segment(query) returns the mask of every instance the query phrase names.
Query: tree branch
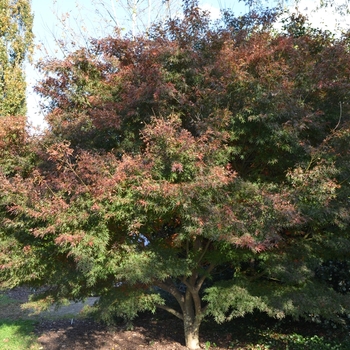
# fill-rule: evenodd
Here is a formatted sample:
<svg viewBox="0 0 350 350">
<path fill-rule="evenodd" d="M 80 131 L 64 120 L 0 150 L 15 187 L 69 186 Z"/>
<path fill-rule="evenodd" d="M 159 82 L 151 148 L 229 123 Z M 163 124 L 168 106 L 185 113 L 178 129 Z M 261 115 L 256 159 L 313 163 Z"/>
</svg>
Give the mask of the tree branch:
<svg viewBox="0 0 350 350">
<path fill-rule="evenodd" d="M 196 285 L 196 289 L 199 291 L 208 275 L 209 274 L 210 274 L 215 267 L 216 265 L 212 263 L 211 263 L 206 271 L 206 273 L 202 275 L 200 279 L 198 281 Z"/>
<path fill-rule="evenodd" d="M 202 312 L 201 301 L 197 290 L 195 288 L 192 290 L 190 290 L 194 305 L 196 318 L 200 318 L 202 316 Z"/>
<path fill-rule="evenodd" d="M 160 305 L 160 304 L 156 306 L 159 308 L 165 310 L 171 314 L 177 317 L 182 320 L 184 319 L 182 314 L 181 313 L 166 305 Z"/>
<path fill-rule="evenodd" d="M 340 110 L 339 115 L 339 119 L 337 125 L 333 128 L 332 132 L 333 131 L 334 133 L 339 126 L 341 122 L 342 116 L 342 103 L 340 100 L 339 105 Z"/>
<path fill-rule="evenodd" d="M 153 284 L 156 286 L 168 292 L 175 297 L 175 298 L 178 302 L 182 310 L 183 310 L 184 306 L 184 297 L 173 284 L 171 280 L 169 279 L 165 280 L 167 281 L 157 281 Z"/>
<path fill-rule="evenodd" d="M 203 252 L 200 257 L 198 261 L 198 265 L 199 264 L 205 255 L 209 247 L 211 242 L 210 241 L 209 239 L 208 241 L 203 251 Z"/>
</svg>

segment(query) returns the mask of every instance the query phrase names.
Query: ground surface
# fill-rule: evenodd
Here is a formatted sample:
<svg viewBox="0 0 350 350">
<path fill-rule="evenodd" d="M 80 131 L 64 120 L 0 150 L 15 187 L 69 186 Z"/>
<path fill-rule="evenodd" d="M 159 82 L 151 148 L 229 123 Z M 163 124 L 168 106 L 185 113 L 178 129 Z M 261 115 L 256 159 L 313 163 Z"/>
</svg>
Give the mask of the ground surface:
<svg viewBox="0 0 350 350">
<path fill-rule="evenodd" d="M 149 322 L 145 319 L 141 325 L 139 320 L 132 331 L 126 331 L 123 327 L 107 328 L 90 321 L 84 320 L 77 320 L 71 325 L 69 321 L 65 320 L 55 321 L 43 321 L 37 326 L 36 330 L 40 336 L 39 341 L 45 350 L 71 349 L 78 350 L 94 350 L 98 349 L 102 350 L 121 349 L 129 350 L 142 349 L 155 349 L 174 350 L 187 349 L 181 343 L 181 330 L 178 324 L 174 324 L 174 322 L 168 322 L 159 324 L 158 322 Z"/>
<path fill-rule="evenodd" d="M 19 303 L 14 303 L 0 309 L 0 317 L 5 317 L 13 319 L 20 318 L 32 318 L 38 321 L 36 332 L 39 338 L 38 340 L 44 350 L 60 350 L 64 349 L 75 350 L 106 350 L 119 349 L 128 350 L 143 349 L 166 350 L 186 350 L 183 341 L 183 331 L 181 321 L 170 315 L 165 312 L 161 312 L 155 315 L 149 314 L 143 314 L 133 323 L 133 330 L 127 330 L 124 325 L 110 327 L 104 326 L 95 322 L 90 319 L 81 317 L 80 313 L 84 306 L 80 303 L 64 307 L 58 310 L 54 310 L 33 316 L 20 308 L 20 303 L 26 302 L 28 299 L 29 290 L 21 288 L 7 292 L 7 295 L 12 299 L 19 301 Z M 213 331 L 205 330 L 205 326 L 202 331 L 205 341 L 216 345 L 215 349 L 219 350 L 228 348 L 226 345 L 220 346 L 220 340 L 218 335 Z M 92 298 L 87 301 L 91 305 L 95 299 Z M 202 347 L 206 348 L 204 342 Z"/>
<path fill-rule="evenodd" d="M 143 314 L 135 320 L 133 330 L 127 330 L 123 324 L 111 327 L 103 326 L 86 317 L 83 304 L 72 304 L 61 309 L 43 313 L 36 316 L 30 315 L 30 311 L 21 309 L 21 304 L 28 301 L 29 289 L 21 288 L 6 292 L 9 302 L 0 305 L 0 319 L 12 320 L 23 319 L 33 319 L 38 322 L 35 331 L 42 350 L 115 350 L 119 349 L 128 350 L 146 349 L 161 350 L 186 350 L 183 341 L 183 330 L 181 321 L 165 312 L 160 312 L 154 315 L 150 314 Z M 312 323 L 287 321 L 279 322 L 265 316 L 249 315 L 244 318 L 224 325 L 217 325 L 213 322 L 204 322 L 201 328 L 202 348 L 219 350 L 230 349 L 240 350 L 263 349 L 281 350 L 290 349 L 341 349 L 350 349 L 350 342 L 342 345 L 343 331 L 339 332 L 334 329 L 327 330 Z M 300 334 L 306 337 L 320 336 L 320 342 L 311 347 L 300 343 Z M 325 347 L 323 337 L 339 340 L 340 347 L 332 345 Z M 87 301 L 90 305 L 96 300 L 92 298 Z"/>
</svg>

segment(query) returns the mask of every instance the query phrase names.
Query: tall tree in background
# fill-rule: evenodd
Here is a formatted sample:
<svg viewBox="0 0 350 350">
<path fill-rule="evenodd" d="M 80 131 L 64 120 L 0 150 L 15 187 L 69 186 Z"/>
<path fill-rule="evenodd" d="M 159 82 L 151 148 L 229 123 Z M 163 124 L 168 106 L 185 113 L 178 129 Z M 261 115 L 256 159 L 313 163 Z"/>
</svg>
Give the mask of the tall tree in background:
<svg viewBox="0 0 350 350">
<path fill-rule="evenodd" d="M 0 281 L 3 288 L 25 284 L 48 287 L 40 297 L 43 303 L 79 300 L 92 294 L 99 295 L 100 315 L 106 319 L 115 314 L 131 319 L 143 310 L 165 309 L 183 321 L 186 344 L 190 349 L 198 349 L 200 324 L 205 317 L 213 317 L 219 323 L 258 309 L 276 318 L 322 316 L 342 323 L 342 314 L 350 312 L 350 297 L 336 285 L 330 285 L 322 272 L 328 261 L 336 258 L 345 261 L 350 257 L 349 216 L 348 212 L 350 155 L 347 145 L 349 140 L 349 33 L 336 40 L 328 33 L 310 28 L 302 17 L 291 17 L 279 33 L 272 27 L 277 17 L 275 12 L 252 13 L 238 18 L 226 11 L 222 22 L 214 24 L 196 5 L 196 1 L 185 1 L 184 16 L 153 27 L 147 35 L 134 38 L 116 36 L 93 41 L 89 46 L 72 53 L 63 60 L 51 59 L 40 65 L 46 77 L 36 89 L 49 100 L 47 111 L 48 130 L 37 149 L 38 168 L 10 178 L 3 172 L 0 183 L 0 204 L 4 211 L 0 235 Z"/>
<path fill-rule="evenodd" d="M 0 3 L 0 94 L 0 116 L 11 116 L 20 115 L 24 116 L 26 113 L 26 86 L 24 70 L 24 65 L 26 60 L 31 54 L 33 42 L 33 35 L 32 31 L 33 17 L 31 10 L 30 0 L 1 0 Z"/>
</svg>

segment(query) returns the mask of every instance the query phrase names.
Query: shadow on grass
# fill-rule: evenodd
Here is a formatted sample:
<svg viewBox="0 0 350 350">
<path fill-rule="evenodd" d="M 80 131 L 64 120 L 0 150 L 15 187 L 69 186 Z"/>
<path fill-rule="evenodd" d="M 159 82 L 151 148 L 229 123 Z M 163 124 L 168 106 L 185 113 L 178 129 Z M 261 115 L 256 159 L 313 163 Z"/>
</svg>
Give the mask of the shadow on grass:
<svg viewBox="0 0 350 350">
<path fill-rule="evenodd" d="M 30 320 L 16 320 L 0 319 L 0 349 L 5 350 L 39 349 L 39 346 L 36 340 L 37 338 L 34 332 L 35 322 Z"/>
</svg>

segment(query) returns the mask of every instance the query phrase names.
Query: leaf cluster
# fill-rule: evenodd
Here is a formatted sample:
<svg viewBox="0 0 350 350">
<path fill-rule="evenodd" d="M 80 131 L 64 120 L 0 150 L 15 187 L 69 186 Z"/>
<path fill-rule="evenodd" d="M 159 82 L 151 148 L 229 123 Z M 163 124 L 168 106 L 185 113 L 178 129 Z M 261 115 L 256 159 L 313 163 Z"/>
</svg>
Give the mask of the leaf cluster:
<svg viewBox="0 0 350 350">
<path fill-rule="evenodd" d="M 1 204 L 7 209 L 2 224 L 0 252 L 0 277 L 4 287 L 27 283 L 48 286 L 47 293 L 57 301 L 64 297 L 76 300 L 94 294 L 101 296 L 101 307 L 108 304 L 119 315 L 134 318 L 138 310 L 160 307 L 183 319 L 186 312 L 196 323 L 210 313 L 220 322 L 258 309 L 279 318 L 289 314 L 296 318 L 316 314 L 340 321 L 338 315 L 349 310 L 348 299 L 316 276 L 317 268 L 339 253 L 344 261 L 349 258 L 348 216 L 349 182 L 348 165 L 350 56 L 347 36 L 337 39 L 328 33 L 306 28 L 300 18 L 291 17 L 280 32 L 272 28 L 277 14 L 273 11 L 236 18 L 227 12 L 222 23 L 214 23 L 194 5 L 185 7 L 184 19 L 173 19 L 152 28 L 148 35 L 132 39 L 118 36 L 91 41 L 90 46 L 72 53 L 63 60 L 51 59 L 41 64 L 45 77 L 36 90 L 49 100 L 47 107 L 48 131 L 37 148 L 38 166 L 25 176 L 8 176 L 3 172 L 0 184 Z M 158 292 L 160 288 L 178 301 L 183 314 L 168 306 Z"/>
</svg>

